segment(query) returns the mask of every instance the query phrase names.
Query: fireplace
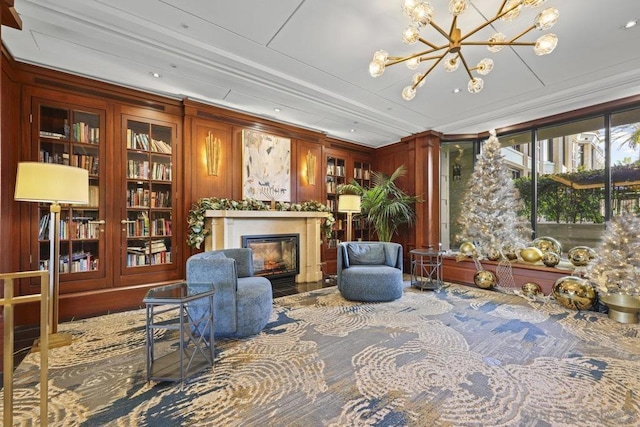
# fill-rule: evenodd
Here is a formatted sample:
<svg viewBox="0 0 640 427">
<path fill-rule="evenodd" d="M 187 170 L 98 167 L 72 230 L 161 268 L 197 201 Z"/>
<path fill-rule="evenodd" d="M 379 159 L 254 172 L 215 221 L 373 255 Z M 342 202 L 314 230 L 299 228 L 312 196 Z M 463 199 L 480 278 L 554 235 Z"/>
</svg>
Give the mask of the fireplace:
<svg viewBox="0 0 640 427">
<path fill-rule="evenodd" d="M 242 247 L 253 249 L 253 258 L 254 274 L 268 278 L 274 285 L 295 284 L 295 277 L 299 272 L 299 234 L 270 234 L 268 235 L 250 235 L 242 236 Z"/>
</svg>

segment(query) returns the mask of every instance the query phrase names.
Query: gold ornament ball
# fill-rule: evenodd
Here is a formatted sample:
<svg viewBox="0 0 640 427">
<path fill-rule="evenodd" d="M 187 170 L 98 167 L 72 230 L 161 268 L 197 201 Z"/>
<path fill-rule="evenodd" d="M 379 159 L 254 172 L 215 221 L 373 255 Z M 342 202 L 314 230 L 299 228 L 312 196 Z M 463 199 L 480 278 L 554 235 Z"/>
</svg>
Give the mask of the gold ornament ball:
<svg viewBox="0 0 640 427">
<path fill-rule="evenodd" d="M 501 257 L 499 250 L 495 249 L 490 249 L 488 250 L 487 259 L 488 259 L 492 261 L 496 261 L 500 259 Z"/>
<path fill-rule="evenodd" d="M 543 295 L 543 293 L 540 285 L 534 282 L 526 282 L 528 283 L 523 284 L 521 289 L 524 295 L 529 297 L 533 297 L 537 295 Z"/>
<path fill-rule="evenodd" d="M 504 254 L 507 259 L 512 260 L 516 260 L 518 256 L 517 255 L 516 251 L 514 249 L 510 248 L 506 249 L 506 247 L 503 251 Z"/>
<path fill-rule="evenodd" d="M 568 276 L 557 279 L 552 288 L 552 295 L 560 304 L 567 308 L 577 310 L 589 310 L 595 303 L 597 294 L 594 287 L 588 283 L 585 279 L 575 276 Z"/>
<path fill-rule="evenodd" d="M 551 237 L 545 236 L 544 237 L 540 237 L 533 240 L 532 246 L 536 247 L 544 253 L 549 252 L 554 252 L 558 254 L 562 254 L 562 245 L 555 239 Z"/>
<path fill-rule="evenodd" d="M 463 242 L 460 246 L 460 253 L 466 256 L 472 256 L 474 251 L 475 251 L 475 247 L 473 243 L 466 241 L 468 242 Z"/>
<path fill-rule="evenodd" d="M 596 252 L 592 248 L 585 246 L 577 246 L 568 251 L 568 258 L 574 266 L 586 266 L 592 259 L 596 257 Z"/>
<path fill-rule="evenodd" d="M 531 263 L 535 263 L 541 260 L 543 256 L 543 252 L 539 249 L 535 247 L 528 247 L 520 251 L 520 257 L 526 262 Z"/>
<path fill-rule="evenodd" d="M 560 261 L 560 257 L 557 253 L 551 251 L 543 253 L 542 261 L 546 266 L 550 267 L 554 267 L 558 265 Z"/>
<path fill-rule="evenodd" d="M 495 274 L 491 271 L 487 270 L 478 270 L 474 275 L 474 283 L 479 287 L 483 289 L 489 289 L 493 287 L 497 282 Z"/>
</svg>

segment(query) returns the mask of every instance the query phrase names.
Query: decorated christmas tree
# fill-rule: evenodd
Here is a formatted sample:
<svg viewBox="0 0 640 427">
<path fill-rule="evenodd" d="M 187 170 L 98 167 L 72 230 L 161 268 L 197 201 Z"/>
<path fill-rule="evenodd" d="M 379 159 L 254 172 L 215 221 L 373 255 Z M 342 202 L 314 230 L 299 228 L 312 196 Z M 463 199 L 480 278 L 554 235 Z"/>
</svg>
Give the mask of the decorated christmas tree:
<svg viewBox="0 0 640 427">
<path fill-rule="evenodd" d="M 511 174 L 506 165 L 500 151 L 501 147 L 494 130 L 491 130 L 489 139 L 484 142 L 481 154 L 475 166 L 473 173 L 468 182 L 468 187 L 463 196 L 461 214 L 458 219 L 462 231 L 457 236 L 458 242 L 470 242 L 476 247 L 474 256 L 478 259 L 504 259 L 507 254 L 511 254 L 521 248 L 528 246 L 532 232 L 528 219 L 518 215 L 524 209 L 524 204 L 517 189 L 513 183 Z"/>
<path fill-rule="evenodd" d="M 603 235 L 600 243 L 596 248 L 596 257 L 589 262 L 585 276 L 595 284 L 598 292 L 602 295 L 615 294 L 632 295 L 636 296 L 640 295 L 640 218 L 630 213 L 614 216 Z"/>
</svg>

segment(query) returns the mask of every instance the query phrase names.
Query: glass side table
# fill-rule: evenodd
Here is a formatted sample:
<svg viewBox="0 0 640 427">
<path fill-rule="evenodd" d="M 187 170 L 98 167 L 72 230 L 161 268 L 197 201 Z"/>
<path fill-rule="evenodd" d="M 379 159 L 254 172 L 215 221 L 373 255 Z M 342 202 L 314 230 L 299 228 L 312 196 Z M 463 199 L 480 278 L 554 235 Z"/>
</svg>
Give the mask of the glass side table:
<svg viewBox="0 0 640 427">
<path fill-rule="evenodd" d="M 146 306 L 146 346 L 147 380 L 172 381 L 179 381 L 182 387 L 185 379 L 213 365 L 214 357 L 214 334 L 213 297 L 215 290 L 212 283 L 191 283 L 181 282 L 151 289 L 147 293 L 143 300 Z M 191 304 L 206 309 L 195 311 L 203 314 L 197 318 L 193 317 L 188 309 Z M 160 314 L 174 311 L 176 316 L 169 319 L 165 316 L 159 317 Z M 164 349 L 160 355 L 159 347 Z"/>
<path fill-rule="evenodd" d="M 410 251 L 411 263 L 411 285 L 422 290 L 434 290 L 442 285 L 442 259 L 443 251 L 431 248 L 415 249 Z"/>
</svg>

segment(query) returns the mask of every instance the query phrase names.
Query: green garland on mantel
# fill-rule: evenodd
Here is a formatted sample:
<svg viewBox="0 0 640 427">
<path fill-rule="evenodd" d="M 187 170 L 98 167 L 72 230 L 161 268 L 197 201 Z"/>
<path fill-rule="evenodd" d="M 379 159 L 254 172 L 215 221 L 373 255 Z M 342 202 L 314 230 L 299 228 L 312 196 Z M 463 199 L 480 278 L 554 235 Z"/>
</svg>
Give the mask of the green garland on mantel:
<svg viewBox="0 0 640 427">
<path fill-rule="evenodd" d="M 225 198 L 212 197 L 208 198 L 201 198 L 193 206 L 188 215 L 187 219 L 189 231 L 187 238 L 187 244 L 191 247 L 199 249 L 206 237 L 210 234 L 210 230 L 205 228 L 205 212 L 208 210 L 247 210 L 251 211 L 270 210 L 269 206 L 261 201 L 249 198 L 238 201 Z M 275 210 L 281 211 L 316 212 L 327 212 L 328 216 L 322 221 L 321 228 L 322 233 L 326 239 L 330 238 L 332 227 L 335 222 L 335 220 L 329 208 L 325 205 L 314 200 L 301 203 L 297 203 L 275 202 Z"/>
</svg>

